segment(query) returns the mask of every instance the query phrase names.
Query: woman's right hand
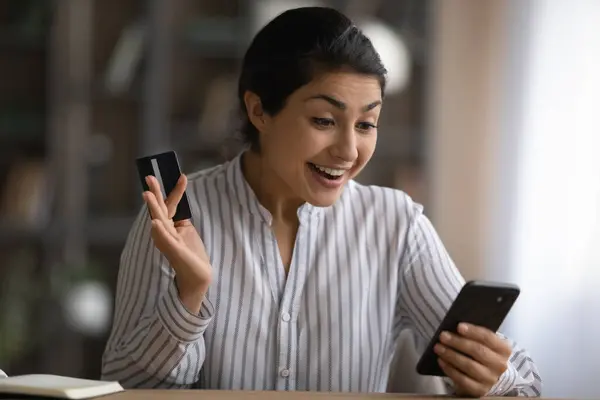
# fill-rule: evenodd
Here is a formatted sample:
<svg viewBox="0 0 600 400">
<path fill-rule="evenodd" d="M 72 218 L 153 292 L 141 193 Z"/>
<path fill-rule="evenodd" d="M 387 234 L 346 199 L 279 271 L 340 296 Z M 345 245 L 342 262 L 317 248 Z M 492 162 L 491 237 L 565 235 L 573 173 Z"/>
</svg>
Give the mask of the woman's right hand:
<svg viewBox="0 0 600 400">
<path fill-rule="evenodd" d="M 166 258 L 175 272 L 175 278 L 180 298 L 182 302 L 191 313 L 198 314 L 203 300 L 211 280 L 212 270 L 209 259 L 202 241 L 190 219 L 176 222 L 173 221 L 177 206 L 184 194 L 187 186 L 187 177 L 182 174 L 176 186 L 165 200 L 163 197 L 159 182 L 154 176 L 145 177 L 150 191 L 143 192 L 143 198 L 149 209 L 152 221 L 152 228 L 151 233 L 155 246 Z"/>
</svg>

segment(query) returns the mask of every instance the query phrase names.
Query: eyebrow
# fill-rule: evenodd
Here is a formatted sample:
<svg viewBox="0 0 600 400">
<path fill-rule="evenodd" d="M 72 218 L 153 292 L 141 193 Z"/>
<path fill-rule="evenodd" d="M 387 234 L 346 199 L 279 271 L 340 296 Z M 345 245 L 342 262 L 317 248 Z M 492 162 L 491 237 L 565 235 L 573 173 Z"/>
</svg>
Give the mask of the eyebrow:
<svg viewBox="0 0 600 400">
<path fill-rule="evenodd" d="M 306 101 L 318 99 L 326 101 L 335 107 L 341 110 L 347 110 L 347 105 L 343 102 L 328 95 L 322 94 L 318 94 L 308 98 Z M 382 104 L 382 100 L 378 100 L 369 104 L 361 109 L 365 112 L 369 111 Z"/>
</svg>

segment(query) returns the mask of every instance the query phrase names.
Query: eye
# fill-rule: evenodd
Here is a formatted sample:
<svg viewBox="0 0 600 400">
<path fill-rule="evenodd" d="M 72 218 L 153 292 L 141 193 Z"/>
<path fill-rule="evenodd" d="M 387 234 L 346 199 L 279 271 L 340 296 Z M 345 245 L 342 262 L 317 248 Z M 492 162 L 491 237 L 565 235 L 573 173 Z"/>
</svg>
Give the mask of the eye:
<svg viewBox="0 0 600 400">
<path fill-rule="evenodd" d="M 328 128 L 334 126 L 335 124 L 334 120 L 329 118 L 323 118 L 313 117 L 312 120 L 313 124 L 320 128 Z"/>
<path fill-rule="evenodd" d="M 366 132 L 368 132 L 373 129 L 376 129 L 377 127 L 375 124 L 367 122 L 360 122 L 356 124 L 356 128 L 361 131 Z"/>
</svg>

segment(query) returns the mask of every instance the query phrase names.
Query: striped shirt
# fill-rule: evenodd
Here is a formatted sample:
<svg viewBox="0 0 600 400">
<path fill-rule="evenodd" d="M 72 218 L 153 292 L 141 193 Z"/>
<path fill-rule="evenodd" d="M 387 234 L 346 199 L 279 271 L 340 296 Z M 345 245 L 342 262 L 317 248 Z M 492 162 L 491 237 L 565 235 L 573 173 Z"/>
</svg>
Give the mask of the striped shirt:
<svg viewBox="0 0 600 400">
<path fill-rule="evenodd" d="M 287 278 L 271 226 L 272 216 L 258 201 L 242 175 L 239 154 L 234 160 L 189 176 L 188 194 L 194 223 L 206 247 L 213 269 L 213 280 L 198 315 L 191 314 L 179 300 L 172 269 L 151 242 L 148 213 L 142 210 L 132 228 L 121 256 L 113 327 L 103 356 L 102 379 L 119 381 L 126 387 L 382 392 L 386 389 L 390 364 L 399 332 L 406 328 L 412 330 L 422 351 L 464 283 L 462 278 L 419 204 L 399 190 L 348 182 L 338 202 L 324 209 L 306 203 L 298 209 L 299 227 Z M 536 367 L 526 352 L 511 341 L 514 351 L 507 370 L 489 394 L 497 395 L 538 395 L 541 383 Z"/>
</svg>

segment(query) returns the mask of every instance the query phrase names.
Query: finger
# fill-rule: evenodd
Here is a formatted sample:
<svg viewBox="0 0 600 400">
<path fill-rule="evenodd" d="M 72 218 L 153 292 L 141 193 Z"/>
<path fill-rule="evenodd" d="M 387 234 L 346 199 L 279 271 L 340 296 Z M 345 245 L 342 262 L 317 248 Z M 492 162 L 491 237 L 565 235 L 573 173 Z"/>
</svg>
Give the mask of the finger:
<svg viewBox="0 0 600 400">
<path fill-rule="evenodd" d="M 168 249 L 175 249 L 179 247 L 179 242 L 176 237 L 171 234 L 165 225 L 161 220 L 153 220 L 151 233 L 152 238 L 157 246 L 161 252 L 169 252 Z"/>
<path fill-rule="evenodd" d="M 143 192 L 143 198 L 149 209 L 152 219 L 159 219 L 163 220 L 167 218 L 165 213 L 163 209 L 161 208 L 157 199 L 153 192 L 149 191 Z"/>
<path fill-rule="evenodd" d="M 181 200 L 185 192 L 187 185 L 187 178 L 183 173 L 179 178 L 176 185 L 168 196 L 165 202 L 168 212 L 168 216 L 172 219 L 176 212 L 177 206 Z"/>
<path fill-rule="evenodd" d="M 469 395 L 475 397 L 482 397 L 486 395 L 489 389 L 485 386 L 477 382 L 439 358 L 438 364 L 439 362 L 440 367 L 444 372 L 454 383 L 456 390 L 459 395 Z"/>
<path fill-rule="evenodd" d="M 171 235 L 177 239 L 179 236 L 172 220 L 167 217 L 164 211 L 158 204 L 157 200 L 152 192 L 144 192 L 144 199 L 149 208 L 151 216 L 153 220 L 160 220 L 165 228 Z"/>
<path fill-rule="evenodd" d="M 448 332 L 443 332 L 440 336 L 440 342 L 447 347 L 469 356 L 478 362 L 495 371 L 503 371 L 506 367 L 506 357 L 497 353 L 486 345 L 480 342 Z"/>
<path fill-rule="evenodd" d="M 497 380 L 495 373 L 484 365 L 441 344 L 437 344 L 434 348 L 434 350 L 439 357 L 441 359 L 453 367 L 477 382 L 487 385 L 492 386 Z"/>
<path fill-rule="evenodd" d="M 168 211 L 166 206 L 164 202 L 164 197 L 161 189 L 160 184 L 154 176 L 150 175 L 146 177 L 146 182 L 150 190 L 156 198 L 159 205 L 163 211 L 164 215 L 168 215 Z"/>
<path fill-rule="evenodd" d="M 462 323 L 458 327 L 458 333 L 462 336 L 483 344 L 497 353 L 508 357 L 512 353 L 512 349 L 507 341 L 503 339 L 494 332 L 486 328 L 470 324 Z"/>
</svg>

